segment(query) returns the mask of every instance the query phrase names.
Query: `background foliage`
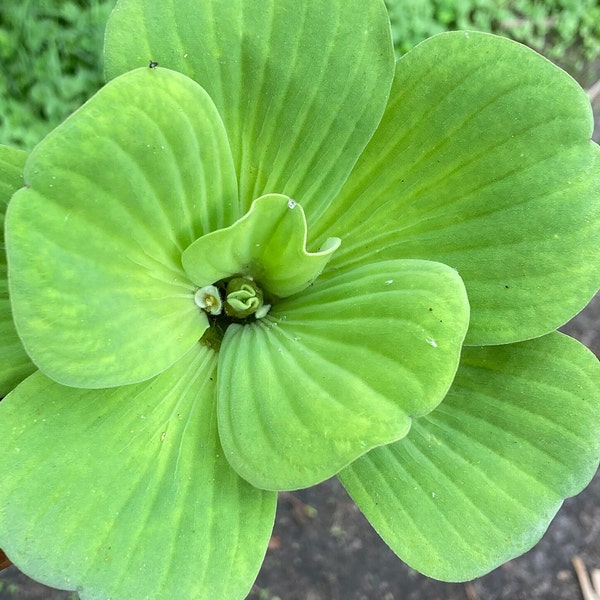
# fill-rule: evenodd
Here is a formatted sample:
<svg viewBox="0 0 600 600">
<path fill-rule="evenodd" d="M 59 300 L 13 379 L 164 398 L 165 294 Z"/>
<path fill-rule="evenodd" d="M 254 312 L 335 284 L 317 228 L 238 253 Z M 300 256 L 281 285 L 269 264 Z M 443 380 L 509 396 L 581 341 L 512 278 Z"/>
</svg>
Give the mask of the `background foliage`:
<svg viewBox="0 0 600 600">
<path fill-rule="evenodd" d="M 0 143 L 28 149 L 34 146 L 41 138 L 81 104 L 102 85 L 101 53 L 105 23 L 114 5 L 114 0 L 3 0 L 0 4 L 0 62 L 2 69 L 0 80 Z"/>
<path fill-rule="evenodd" d="M 103 84 L 101 57 L 104 25 L 116 0 L 1 0 L 0 5 L 0 63 L 2 70 L 0 81 L 0 143 L 30 149 L 47 133 L 95 92 Z M 391 19 L 397 54 L 401 55 L 425 38 L 443 31 L 458 29 L 475 29 L 502 34 L 527 44 L 571 70 L 600 57 L 600 5 L 594 0 L 385 0 Z"/>
<path fill-rule="evenodd" d="M 501 34 L 526 44 L 554 60 L 562 60 L 577 47 L 578 60 L 592 60 L 600 55 L 600 5 L 595 0 L 392 0 L 385 0 L 390 15 L 397 53 L 402 55 L 422 39 L 443 31 L 462 29 L 473 29 Z"/>
</svg>

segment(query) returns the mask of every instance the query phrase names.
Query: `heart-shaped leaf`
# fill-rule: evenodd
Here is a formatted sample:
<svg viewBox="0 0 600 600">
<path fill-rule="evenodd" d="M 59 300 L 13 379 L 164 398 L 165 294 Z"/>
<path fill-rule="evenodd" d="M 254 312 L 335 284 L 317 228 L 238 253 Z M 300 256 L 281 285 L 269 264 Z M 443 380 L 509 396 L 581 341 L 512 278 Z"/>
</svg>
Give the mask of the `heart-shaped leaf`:
<svg viewBox="0 0 600 600">
<path fill-rule="evenodd" d="M 23 184 L 22 174 L 27 154 L 23 151 L 0 145 L 0 341 L 0 399 L 16 385 L 35 370 L 34 366 L 25 351 L 15 329 L 13 320 L 8 291 L 7 270 L 6 257 L 4 247 L 4 220 L 6 207 L 10 198 Z"/>
<path fill-rule="evenodd" d="M 114 80 L 37 146 L 28 159 L 25 171 L 26 188 L 15 195 L 7 212 L 7 251 L 11 272 L 10 289 L 16 326 L 27 350 L 41 370 L 60 383 L 81 387 L 108 387 L 144 380 L 166 369 L 194 345 L 207 327 L 207 319 L 193 301 L 194 287 L 181 266 L 181 254 L 190 243 L 208 231 L 231 224 L 238 215 L 236 183 L 226 135 L 216 109 L 204 90 L 189 78 L 170 70 L 141 68 Z"/>
<path fill-rule="evenodd" d="M 451 581 L 473 579 L 531 548 L 539 540 L 564 499 L 583 490 L 597 469 L 600 458 L 600 365 L 594 355 L 579 343 L 556 332 L 541 338 L 507 346 L 465 348 L 454 384 L 439 408 L 425 417 L 414 420 L 410 433 L 400 442 L 373 450 L 340 473 L 341 481 L 383 539 L 410 566 L 431 577 Z"/>
<path fill-rule="evenodd" d="M 283 193 L 297 200 L 306 210 L 309 225 L 336 194 L 381 119 L 393 76 L 393 50 L 388 16 L 382 0 L 233 0 L 176 0 L 169 2 L 150 0 L 119 0 L 108 24 L 105 48 L 106 74 L 110 78 L 153 61 L 186 74 L 200 83 L 208 92 L 222 115 L 229 137 L 238 177 L 241 200 L 246 213 L 254 199 L 267 193 Z"/>
<path fill-rule="evenodd" d="M 454 377 L 468 323 L 468 304 L 464 287 L 457 273 L 444 265 L 422 261 L 384 261 L 345 272 L 321 276 L 309 289 L 277 303 L 267 316 L 249 325 L 229 325 L 219 355 L 218 408 L 220 436 L 227 458 L 240 475 L 258 487 L 269 489 L 290 489 L 309 486 L 337 473 L 343 467 L 375 446 L 404 437 L 413 417 L 428 413 L 442 400 Z"/>
<path fill-rule="evenodd" d="M 77 390 L 60 386 L 39 373 L 32 375 L 0 403 L 0 474 L 0 546 L 23 572 L 50 586 L 78 591 L 82 600 L 151 598 L 240 599 L 246 596 L 258 571 L 269 539 L 274 518 L 276 494 L 254 489 L 235 474 L 226 461 L 218 440 L 215 410 L 216 355 L 199 344 L 172 367 L 151 381 L 107 390 Z"/>
<path fill-rule="evenodd" d="M 570 77 L 538 54 L 512 41 L 485 34 L 456 32 L 442 34 L 420 44 L 398 61 L 390 101 L 380 125 L 340 195 L 323 218 L 308 232 L 315 244 L 329 236 L 339 236 L 343 242 L 331 264 L 339 267 L 367 263 L 375 252 L 381 258 L 418 258 L 441 262 L 456 268 L 466 283 L 472 311 L 467 344 L 507 343 L 545 334 L 557 328 L 582 309 L 600 286 L 600 148 L 590 141 L 593 123 L 588 97 Z"/>
</svg>

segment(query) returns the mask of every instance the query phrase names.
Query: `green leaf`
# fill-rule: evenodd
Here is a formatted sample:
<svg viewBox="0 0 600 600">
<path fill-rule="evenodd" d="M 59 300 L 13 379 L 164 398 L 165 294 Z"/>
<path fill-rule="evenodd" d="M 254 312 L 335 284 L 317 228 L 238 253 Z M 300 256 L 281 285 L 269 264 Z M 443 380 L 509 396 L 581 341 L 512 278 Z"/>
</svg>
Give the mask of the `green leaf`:
<svg viewBox="0 0 600 600">
<path fill-rule="evenodd" d="M 428 416 L 415 420 L 408 436 L 400 442 L 374 450 L 340 473 L 342 483 L 386 543 L 408 564 L 426 575 L 451 582 L 475 578 L 531 548 L 539 540 L 564 499 L 580 492 L 594 475 L 600 458 L 600 363 L 584 346 L 560 333 L 553 333 L 541 338 L 507 346 L 465 348 L 454 384 L 441 405 Z"/>
<path fill-rule="evenodd" d="M 60 383 L 81 387 L 107 387 L 142 381 L 166 369 L 195 344 L 207 326 L 207 319 L 192 300 L 195 289 L 181 266 L 181 253 L 191 242 L 210 230 L 231 224 L 238 215 L 234 172 L 224 129 L 211 99 L 194 81 L 174 71 L 142 68 L 114 80 L 36 147 L 28 159 L 25 172 L 26 188 L 15 195 L 7 213 L 7 249 L 11 274 L 10 289 L 17 328 L 30 355 L 42 371 Z"/>
<path fill-rule="evenodd" d="M 78 591 L 82 600 L 150 598 L 244 599 L 259 569 L 269 539 L 274 517 L 276 495 L 252 488 L 231 470 L 218 443 L 215 409 L 216 355 L 198 344 L 191 352 L 154 380 L 106 391 L 65 388 L 36 372 L 0 403 L 0 436 L 2 440 L 0 502 L 0 545 L 23 572 L 49 586 Z"/>
<path fill-rule="evenodd" d="M 276 297 L 286 297 L 305 289 L 321 272 L 333 253 L 339 246 L 340 240 L 336 238 L 327 240 L 319 252 L 309 253 L 306 249 L 307 226 L 304 212 L 301 206 L 287 196 L 272 194 L 258 198 L 252 205 L 250 211 L 230 227 L 207 234 L 194 242 L 183 254 L 182 263 L 191 280 L 201 287 L 212 284 L 220 280 L 238 274 L 256 279 L 265 290 Z"/>
<path fill-rule="evenodd" d="M 468 304 L 463 284 L 455 271 L 443 265 L 421 261 L 386 261 L 319 278 L 308 290 L 277 303 L 266 317 L 247 325 L 229 325 L 219 355 L 218 407 L 219 431 L 227 459 L 236 471 L 253 485 L 267 489 L 290 489 L 309 486 L 332 476 L 351 461 L 376 446 L 402 438 L 410 427 L 411 418 L 428 413 L 442 400 L 453 380 L 468 322 Z"/>
<path fill-rule="evenodd" d="M 33 372 L 35 368 L 26 353 L 15 329 L 8 292 L 7 270 L 6 257 L 4 247 L 4 221 L 7 204 L 14 192 L 23 185 L 22 173 L 27 154 L 22 151 L 4 146 L 0 146 L 0 341 L 0 399 L 16 385 Z"/>
<path fill-rule="evenodd" d="M 340 267 L 366 263 L 375 252 L 381 258 L 418 258 L 442 262 L 458 269 L 468 290 L 472 313 L 467 343 L 478 345 L 506 343 L 542 335 L 557 328 L 582 309 L 600 286 L 600 150 L 590 139 L 593 123 L 588 97 L 568 75 L 534 52 L 514 42 L 485 34 L 457 32 L 442 34 L 420 44 L 398 62 L 390 102 L 378 130 L 331 209 L 310 232 L 313 242 L 338 235 L 343 241 L 331 264 Z"/>
<path fill-rule="evenodd" d="M 229 136 L 238 177 L 241 201 L 246 213 L 254 199 L 267 193 L 284 193 L 303 205 L 310 224 L 335 196 L 378 124 L 386 104 L 393 75 L 393 51 L 388 17 L 382 0 L 230 0 L 173 0 L 166 2 L 151 0 L 119 0 L 108 24 L 105 47 L 106 75 L 110 78 L 152 61 L 189 75 L 207 90 L 222 115 Z"/>
</svg>

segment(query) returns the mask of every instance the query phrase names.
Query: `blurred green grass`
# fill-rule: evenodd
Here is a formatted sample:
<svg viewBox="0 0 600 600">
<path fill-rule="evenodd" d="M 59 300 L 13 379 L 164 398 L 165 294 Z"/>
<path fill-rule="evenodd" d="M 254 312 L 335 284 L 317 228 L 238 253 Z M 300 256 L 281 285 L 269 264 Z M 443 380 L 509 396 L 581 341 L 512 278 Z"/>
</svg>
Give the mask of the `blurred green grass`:
<svg viewBox="0 0 600 600">
<path fill-rule="evenodd" d="M 569 57 L 576 60 L 581 67 L 584 62 L 594 61 L 600 54 L 600 5 L 597 0 L 384 0 L 390 16 L 397 54 L 401 55 L 421 40 L 443 31 L 462 29 L 471 29 L 496 33 L 521 42 L 559 63 Z"/>
<path fill-rule="evenodd" d="M 116 0 L 0 0 L 0 143 L 30 149 L 53 128 L 91 96 L 103 83 L 101 58 L 105 24 Z"/>
</svg>

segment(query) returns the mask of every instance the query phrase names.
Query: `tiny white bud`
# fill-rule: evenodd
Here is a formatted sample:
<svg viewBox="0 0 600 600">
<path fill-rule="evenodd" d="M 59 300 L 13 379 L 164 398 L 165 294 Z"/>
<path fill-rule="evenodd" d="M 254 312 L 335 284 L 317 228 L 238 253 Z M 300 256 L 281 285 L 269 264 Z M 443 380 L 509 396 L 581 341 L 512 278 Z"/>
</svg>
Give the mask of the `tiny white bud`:
<svg viewBox="0 0 600 600">
<path fill-rule="evenodd" d="M 222 311 L 222 301 L 220 297 L 219 291 L 214 285 L 209 285 L 197 290 L 194 296 L 195 303 L 201 308 L 212 315 L 219 315 Z"/>
</svg>

